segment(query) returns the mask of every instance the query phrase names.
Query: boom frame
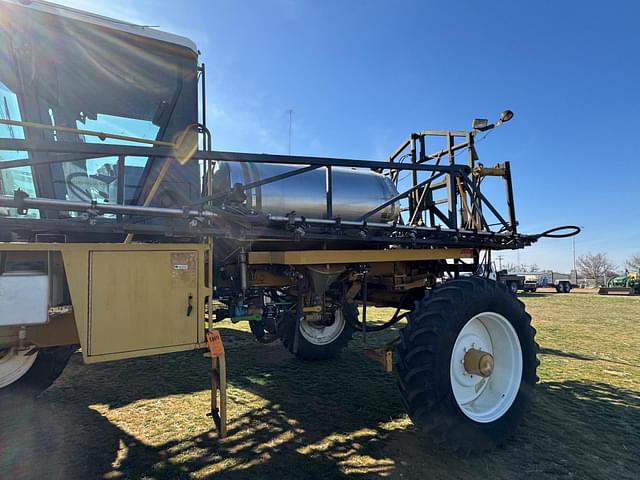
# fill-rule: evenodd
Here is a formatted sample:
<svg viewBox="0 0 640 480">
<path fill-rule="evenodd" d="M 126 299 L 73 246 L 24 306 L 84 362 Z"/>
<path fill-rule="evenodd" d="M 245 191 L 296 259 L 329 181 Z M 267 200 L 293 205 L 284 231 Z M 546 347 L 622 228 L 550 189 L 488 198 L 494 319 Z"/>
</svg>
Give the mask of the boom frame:
<svg viewBox="0 0 640 480">
<path fill-rule="evenodd" d="M 201 161 L 203 170 L 201 199 L 188 205 L 164 208 L 149 205 L 154 198 L 147 198 L 143 205 L 124 205 L 124 165 L 128 156 L 150 157 L 170 162 L 177 161 L 179 145 L 163 143 L 149 147 L 92 143 L 52 142 L 0 138 L 0 150 L 13 150 L 45 153 L 47 157 L 27 158 L 0 163 L 0 169 L 58 163 L 72 160 L 117 156 L 117 203 L 80 202 L 43 198 L 30 198 L 23 192 L 0 196 L 0 206 L 16 208 L 23 213 L 27 208 L 81 213 L 86 222 L 55 218 L 25 219 L 0 217 L 0 224 L 12 228 L 24 227 L 60 231 L 106 231 L 116 234 L 188 236 L 217 236 L 244 241 L 271 239 L 275 241 L 297 240 L 354 241 L 363 244 L 397 244 L 414 247 L 444 246 L 487 249 L 507 249 L 522 248 L 534 242 L 535 236 L 518 234 L 509 161 L 487 169 L 479 162 L 475 146 L 476 130 L 466 132 L 431 130 L 414 133 L 385 161 L 229 152 L 211 150 L 210 132 L 200 124 L 204 147 L 193 152 L 188 161 Z M 304 218 L 292 212 L 286 215 L 269 215 L 243 210 L 236 197 L 250 190 L 323 167 L 326 172 L 326 218 Z M 387 175 L 398 185 L 401 172 L 408 172 L 411 176 L 411 184 L 394 197 L 365 213 L 357 221 L 347 221 L 333 216 L 332 167 L 368 168 Z M 300 166 L 292 171 L 235 188 L 236 200 L 227 192 L 215 192 L 210 187 L 215 163 L 220 161 L 247 163 L 275 163 Z M 508 211 L 503 215 L 481 191 L 480 182 L 486 175 L 503 177 Z M 389 205 L 408 199 L 407 221 L 395 223 L 367 222 L 370 216 Z M 186 220 L 176 222 L 167 228 L 146 224 L 143 220 L 152 217 L 167 217 Z M 434 137 L 445 137 L 448 148 L 431 153 L 426 150 L 427 141 Z M 104 212 L 118 215 L 113 223 L 96 221 Z M 492 230 L 485 214 L 485 208 L 497 219 L 498 230 Z M 466 149 L 466 163 L 456 163 L 456 154 Z M 446 191 L 446 198 L 436 200 L 433 195 L 440 190 Z M 408 157 L 412 161 L 405 163 L 398 160 Z M 94 132 L 101 138 L 108 134 Z"/>
</svg>

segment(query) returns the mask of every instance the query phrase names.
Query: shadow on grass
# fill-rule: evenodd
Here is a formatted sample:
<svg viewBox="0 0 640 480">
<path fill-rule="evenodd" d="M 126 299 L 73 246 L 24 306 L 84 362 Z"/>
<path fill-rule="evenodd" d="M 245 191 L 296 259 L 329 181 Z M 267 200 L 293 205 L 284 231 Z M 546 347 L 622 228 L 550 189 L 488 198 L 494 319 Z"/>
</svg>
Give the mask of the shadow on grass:
<svg viewBox="0 0 640 480">
<path fill-rule="evenodd" d="M 592 355 L 588 355 L 572 352 L 566 352 L 561 350 L 543 347 L 542 346 L 539 353 L 543 355 L 550 355 L 579 360 L 586 361 L 599 361 L 621 365 L 624 365 L 633 367 L 640 368 L 640 364 L 635 364 L 623 361 L 610 359 L 602 357 Z"/>
<path fill-rule="evenodd" d="M 363 358 L 357 342 L 338 359 L 320 364 L 298 362 L 278 345 L 264 347 L 248 341 L 249 334 L 232 330 L 223 333 L 227 346 L 229 384 L 241 394 L 232 400 L 243 412 L 230 418 L 229 437 L 219 442 L 212 433 L 179 436 L 177 440 L 151 445 L 111 423 L 88 405 L 101 403 L 117 409 L 139 399 L 167 397 L 177 393 L 197 393 L 207 389 L 206 367 L 200 351 L 79 368 L 79 359 L 75 357 L 70 370 L 53 389 L 34 402 L 22 404 L 21 409 L 1 408 L 0 472 L 8 478 L 188 478 L 192 476 L 231 479 L 274 478 L 370 478 L 383 475 L 423 478 L 428 471 L 432 478 L 467 477 L 480 469 L 501 472 L 496 478 L 527 477 L 531 475 L 593 476 L 593 450 L 606 462 L 604 476 L 632 479 L 635 452 L 640 451 L 639 394 L 605 384 L 570 381 L 539 384 L 533 410 L 509 446 L 482 457 L 462 457 L 430 448 L 411 426 L 392 430 L 384 428 L 385 423 L 405 418 L 396 392 L 394 376 L 382 373 L 378 365 Z M 258 395 L 265 402 L 254 405 L 248 394 Z M 208 421 L 201 410 L 191 413 Z"/>
<path fill-rule="evenodd" d="M 533 292 L 518 292 L 517 296 L 520 298 L 536 298 L 547 297 L 551 295 L 553 295 L 553 293 Z"/>
<path fill-rule="evenodd" d="M 561 357 L 566 358 L 570 358 L 580 360 L 591 361 L 598 359 L 595 357 L 586 355 L 573 352 L 566 352 L 561 350 L 549 348 L 541 347 L 539 353 L 543 355 L 552 355 Z"/>
</svg>

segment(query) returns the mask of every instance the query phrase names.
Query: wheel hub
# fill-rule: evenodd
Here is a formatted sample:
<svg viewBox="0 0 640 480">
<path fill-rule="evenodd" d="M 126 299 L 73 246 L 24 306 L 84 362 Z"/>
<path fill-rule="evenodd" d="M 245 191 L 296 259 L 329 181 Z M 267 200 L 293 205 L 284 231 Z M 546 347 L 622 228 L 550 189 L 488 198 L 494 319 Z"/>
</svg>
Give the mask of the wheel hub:
<svg viewBox="0 0 640 480">
<path fill-rule="evenodd" d="M 346 322 L 341 310 L 337 309 L 333 316 L 333 321 L 328 324 L 309 321 L 306 315 L 301 318 L 299 323 L 301 335 L 309 342 L 315 345 L 326 345 L 331 343 L 337 339 L 345 328 Z"/>
<path fill-rule="evenodd" d="M 490 377 L 494 369 L 494 359 L 491 354 L 474 348 L 470 348 L 465 353 L 463 362 L 466 373 L 478 375 L 485 378 Z"/>
<path fill-rule="evenodd" d="M 522 353 L 517 333 L 509 321 L 503 316 L 495 312 L 483 312 L 470 319 L 460 331 L 454 345 L 451 358 L 450 373 L 452 392 L 459 407 L 466 416 L 479 423 L 493 422 L 503 416 L 509 409 L 517 396 L 522 376 Z"/>
</svg>

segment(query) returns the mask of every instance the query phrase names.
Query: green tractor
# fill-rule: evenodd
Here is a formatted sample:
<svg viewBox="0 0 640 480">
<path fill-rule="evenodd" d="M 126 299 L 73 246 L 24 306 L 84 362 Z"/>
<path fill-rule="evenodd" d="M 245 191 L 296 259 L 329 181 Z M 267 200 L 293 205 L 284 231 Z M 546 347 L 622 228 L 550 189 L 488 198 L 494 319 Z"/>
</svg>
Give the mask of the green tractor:
<svg viewBox="0 0 640 480">
<path fill-rule="evenodd" d="M 634 272 L 629 272 L 624 275 L 614 277 L 608 280 L 607 287 L 600 289 L 599 293 L 602 294 L 617 293 L 633 295 L 640 295 L 640 276 Z"/>
</svg>

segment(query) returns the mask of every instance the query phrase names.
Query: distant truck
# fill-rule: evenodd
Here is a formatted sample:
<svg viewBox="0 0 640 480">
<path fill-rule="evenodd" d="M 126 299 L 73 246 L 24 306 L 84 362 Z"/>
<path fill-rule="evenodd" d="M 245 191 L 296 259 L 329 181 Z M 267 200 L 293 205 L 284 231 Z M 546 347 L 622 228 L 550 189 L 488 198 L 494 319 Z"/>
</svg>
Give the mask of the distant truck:
<svg viewBox="0 0 640 480">
<path fill-rule="evenodd" d="M 577 284 L 577 272 L 573 269 L 571 273 L 567 274 L 550 271 L 545 271 L 526 274 L 525 277 L 522 288 L 525 292 L 535 292 L 539 288 L 555 288 L 558 293 L 569 293 Z"/>
<path fill-rule="evenodd" d="M 495 281 L 506 285 L 511 293 L 515 295 L 518 290 L 522 290 L 526 278 L 522 275 L 516 274 L 509 274 L 507 269 L 499 270 L 496 267 L 495 262 L 491 262 L 490 266 L 482 265 L 477 273 L 480 276 L 486 276 Z"/>
<path fill-rule="evenodd" d="M 528 274 L 523 278 L 525 278 L 522 286 L 523 291 L 527 293 L 531 293 L 536 291 L 538 287 L 538 277 L 535 275 Z"/>
<path fill-rule="evenodd" d="M 514 274 L 509 274 L 507 270 L 502 270 L 496 273 L 496 280 L 501 283 L 504 283 L 512 294 L 516 294 L 518 290 L 525 290 L 524 286 L 526 278 L 522 275 Z"/>
</svg>

